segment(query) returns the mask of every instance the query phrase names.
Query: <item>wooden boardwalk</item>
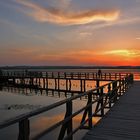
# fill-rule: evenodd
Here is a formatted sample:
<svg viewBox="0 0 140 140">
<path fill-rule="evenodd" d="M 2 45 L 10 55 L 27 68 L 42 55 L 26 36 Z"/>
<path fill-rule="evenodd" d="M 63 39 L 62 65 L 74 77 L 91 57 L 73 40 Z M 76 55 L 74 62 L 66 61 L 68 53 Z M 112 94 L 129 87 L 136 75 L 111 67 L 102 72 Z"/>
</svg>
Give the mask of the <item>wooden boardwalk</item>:
<svg viewBox="0 0 140 140">
<path fill-rule="evenodd" d="M 140 81 L 135 81 L 133 86 L 128 90 L 126 94 L 123 95 L 120 99 L 110 110 L 104 118 L 83 137 L 83 140 L 140 140 Z"/>
</svg>

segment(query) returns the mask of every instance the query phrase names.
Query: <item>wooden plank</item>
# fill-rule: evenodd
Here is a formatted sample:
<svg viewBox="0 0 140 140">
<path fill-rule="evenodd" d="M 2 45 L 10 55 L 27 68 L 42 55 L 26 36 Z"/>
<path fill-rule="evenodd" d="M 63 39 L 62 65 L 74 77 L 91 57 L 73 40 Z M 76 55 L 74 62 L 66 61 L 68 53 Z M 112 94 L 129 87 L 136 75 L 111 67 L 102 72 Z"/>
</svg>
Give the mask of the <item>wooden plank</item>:
<svg viewBox="0 0 140 140">
<path fill-rule="evenodd" d="M 140 81 L 135 81 L 133 87 L 130 88 L 120 99 L 110 110 L 105 117 L 103 117 L 99 123 L 88 132 L 86 134 L 83 138 L 83 140 L 125 140 L 140 140 Z"/>
</svg>

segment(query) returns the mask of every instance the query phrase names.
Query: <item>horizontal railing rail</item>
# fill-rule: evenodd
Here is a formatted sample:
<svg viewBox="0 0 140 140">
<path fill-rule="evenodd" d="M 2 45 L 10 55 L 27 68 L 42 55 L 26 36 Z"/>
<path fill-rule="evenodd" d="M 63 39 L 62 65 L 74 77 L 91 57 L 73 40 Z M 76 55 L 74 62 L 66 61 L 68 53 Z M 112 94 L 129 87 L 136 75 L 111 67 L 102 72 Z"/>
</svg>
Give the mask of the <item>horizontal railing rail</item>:
<svg viewBox="0 0 140 140">
<path fill-rule="evenodd" d="M 133 81 L 133 75 L 131 74 L 127 74 L 126 76 L 120 79 L 116 80 L 113 81 L 104 85 L 88 91 L 71 97 L 67 99 L 60 101 L 48 106 L 44 107 L 38 109 L 25 114 L 20 115 L 16 117 L 5 121 L 1 123 L 0 124 L 0 129 L 7 127 L 16 123 L 19 123 L 19 131 L 18 140 L 29 140 L 30 136 L 30 124 L 29 120 L 30 118 L 53 109 L 61 106 L 62 105 L 66 105 L 66 112 L 63 120 L 60 121 L 56 123 L 39 134 L 34 137 L 33 139 L 35 140 L 40 138 L 51 131 L 61 126 L 61 129 L 58 138 L 58 140 L 67 139 L 72 140 L 73 138 L 73 134 L 77 132 L 79 129 L 90 128 L 93 126 L 92 121 L 93 116 L 100 116 L 100 117 L 104 116 L 106 107 L 107 108 L 111 108 L 112 106 L 118 99 L 123 93 L 125 93 L 128 88 L 132 85 Z M 87 96 L 87 104 L 76 112 L 73 112 L 73 101 L 84 96 Z M 73 127 L 73 118 L 83 112 L 84 112 L 82 116 L 81 122 L 78 127 L 74 128 Z M 93 99 L 93 95 L 97 94 L 98 98 L 97 99 Z M 96 103 L 96 107 L 94 113 L 93 110 L 93 105 L 95 105 Z M 67 135 L 64 134 L 67 132 Z"/>
</svg>

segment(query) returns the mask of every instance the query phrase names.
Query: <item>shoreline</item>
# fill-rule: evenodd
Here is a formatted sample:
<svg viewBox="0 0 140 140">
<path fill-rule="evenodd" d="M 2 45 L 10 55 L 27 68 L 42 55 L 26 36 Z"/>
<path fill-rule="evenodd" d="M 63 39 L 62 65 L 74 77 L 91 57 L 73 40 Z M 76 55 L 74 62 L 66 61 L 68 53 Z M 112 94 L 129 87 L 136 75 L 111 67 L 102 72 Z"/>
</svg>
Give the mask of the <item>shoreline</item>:
<svg viewBox="0 0 140 140">
<path fill-rule="evenodd" d="M 0 66 L 0 69 L 9 69 L 7 70 L 12 69 L 140 69 L 140 66 Z"/>
</svg>

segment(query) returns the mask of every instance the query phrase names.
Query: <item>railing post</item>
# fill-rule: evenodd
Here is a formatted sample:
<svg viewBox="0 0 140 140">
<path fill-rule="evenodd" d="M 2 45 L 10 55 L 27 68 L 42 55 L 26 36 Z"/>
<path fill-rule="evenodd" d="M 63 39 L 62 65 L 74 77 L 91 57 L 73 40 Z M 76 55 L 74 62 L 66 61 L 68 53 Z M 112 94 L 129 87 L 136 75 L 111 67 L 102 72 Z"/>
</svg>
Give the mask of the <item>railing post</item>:
<svg viewBox="0 0 140 140">
<path fill-rule="evenodd" d="M 111 84 L 109 84 L 108 87 L 109 99 L 109 108 L 111 108 L 111 100 L 110 102 L 111 98 L 110 92 L 111 90 Z"/>
<path fill-rule="evenodd" d="M 81 119 L 81 124 L 85 121 L 88 116 L 88 126 L 82 126 L 81 129 L 84 128 L 85 129 L 89 128 L 87 129 L 92 128 L 92 92 L 91 92 L 89 93 L 88 94 L 88 99 L 86 107 L 87 106 L 90 104 L 91 105 L 87 108 L 85 110 L 83 114 L 82 121 Z"/>
<path fill-rule="evenodd" d="M 30 131 L 29 120 L 28 119 L 24 119 L 24 120 L 19 121 L 19 133 L 18 140 L 29 140 Z"/>
<path fill-rule="evenodd" d="M 57 88 L 57 79 L 55 77 L 54 81 L 55 87 L 55 91 Z M 59 80 L 58 79 L 58 81 L 59 81 Z M 59 90 L 59 87 L 58 88 Z"/>
<path fill-rule="evenodd" d="M 83 89 L 84 88 L 83 90 L 85 93 L 86 89 L 86 80 L 83 80 L 83 85 L 84 83 L 83 87 L 84 85 Z"/>
<path fill-rule="evenodd" d="M 98 80 L 96 80 L 96 88 L 98 88 L 100 85 L 100 81 Z M 97 93 L 98 95 L 99 93 L 99 89 L 97 89 Z"/>
<path fill-rule="evenodd" d="M 66 79 L 66 91 L 68 91 L 68 79 Z"/>
<path fill-rule="evenodd" d="M 81 92 L 85 92 L 85 80 L 82 80 L 81 78 L 80 82 L 80 86 Z"/>
<path fill-rule="evenodd" d="M 103 91 L 103 87 L 99 88 L 101 89 L 97 89 L 97 95 L 99 95 L 99 101 L 98 101 L 96 106 L 95 111 L 96 112 L 95 116 L 100 116 L 100 117 L 104 116 L 104 106 L 103 108 L 104 104 L 104 99 L 103 95 L 104 97 L 103 93 L 104 95 Z M 97 110 L 99 110 L 99 105 L 100 107 L 101 114 L 99 115 L 96 113 L 100 111 Z"/>
<path fill-rule="evenodd" d="M 63 140 L 64 136 L 65 136 L 65 132 L 67 131 L 67 135 L 70 135 L 72 132 L 73 125 L 72 122 L 72 117 L 69 121 L 63 124 L 61 129 L 60 132 L 58 139 L 59 140 Z M 66 104 L 66 112 L 64 120 L 65 118 L 66 120 L 66 118 L 71 116 L 72 114 L 72 101 L 68 101 Z M 73 140 L 73 136 L 71 136 L 67 139 L 69 140 Z"/>
<path fill-rule="evenodd" d="M 68 114 L 66 115 L 71 116 L 72 114 L 72 101 L 71 101 L 66 104 L 68 112 Z M 72 120 L 71 118 L 67 125 L 68 129 L 67 127 L 67 135 L 71 133 L 72 131 Z M 69 140 L 72 140 L 73 139 L 72 135 Z"/>
<path fill-rule="evenodd" d="M 88 109 L 88 120 L 89 118 L 88 122 L 89 128 L 92 128 L 92 93 L 91 91 L 88 95 L 88 104 L 91 104 Z"/>
<path fill-rule="evenodd" d="M 101 116 L 104 116 L 104 111 L 103 104 L 104 106 L 103 100 L 104 102 L 103 91 L 103 86 L 100 90 L 100 97 L 103 99 L 100 100 L 101 106 Z"/>
</svg>

